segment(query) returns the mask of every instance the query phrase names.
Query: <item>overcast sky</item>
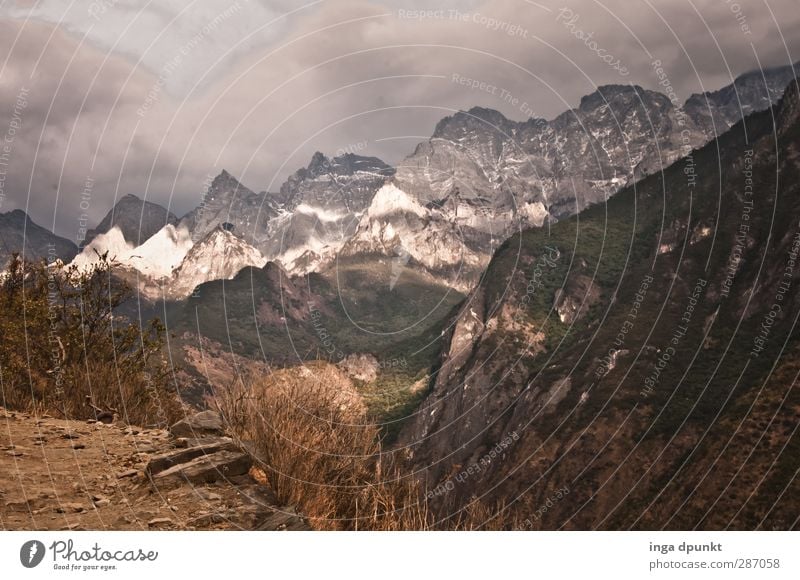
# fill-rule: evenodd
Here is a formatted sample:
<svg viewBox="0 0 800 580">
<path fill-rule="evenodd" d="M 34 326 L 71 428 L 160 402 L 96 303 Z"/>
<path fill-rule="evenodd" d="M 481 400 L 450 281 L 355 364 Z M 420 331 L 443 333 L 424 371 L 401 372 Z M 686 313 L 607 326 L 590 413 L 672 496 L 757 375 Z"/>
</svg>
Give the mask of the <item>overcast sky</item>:
<svg viewBox="0 0 800 580">
<path fill-rule="evenodd" d="M 679 97 L 724 86 L 746 70 L 800 61 L 800 13 L 797 0 L 515 0 L 442 2 L 334 0 L 133 1 L 129 0 L 0 1 L 0 154 L 0 211 L 25 208 L 35 221 L 74 241 L 84 212 L 96 223 L 118 198 L 130 192 L 162 204 L 180 216 L 200 202 L 204 182 L 226 168 L 251 189 L 275 191 L 289 173 L 306 164 L 316 149 L 330 156 L 347 150 L 397 163 L 432 133 L 435 122 L 452 112 L 478 105 L 496 108 L 516 121 L 535 116 L 549 119 L 579 103 L 580 97 L 607 83 L 633 83 L 652 89 L 659 85 L 651 63 L 660 59 Z"/>
</svg>

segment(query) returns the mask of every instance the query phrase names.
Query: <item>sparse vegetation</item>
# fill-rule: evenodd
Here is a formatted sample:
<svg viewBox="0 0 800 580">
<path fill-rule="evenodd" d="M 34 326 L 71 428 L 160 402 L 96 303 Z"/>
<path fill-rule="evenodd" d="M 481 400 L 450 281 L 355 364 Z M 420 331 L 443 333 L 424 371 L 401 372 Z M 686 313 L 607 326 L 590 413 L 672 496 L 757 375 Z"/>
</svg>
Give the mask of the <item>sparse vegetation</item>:
<svg viewBox="0 0 800 580">
<path fill-rule="evenodd" d="M 3 406 L 8 408 L 52 413 L 65 418 L 83 419 L 96 418 L 99 413 L 116 413 L 123 420 L 140 425 L 167 424 L 178 417 L 180 408 L 176 398 L 169 389 L 167 364 L 163 357 L 162 340 L 164 328 L 157 319 L 143 326 L 117 314 L 117 309 L 132 297 L 131 287 L 112 274 L 109 258 L 105 255 L 88 270 L 64 266 L 59 262 L 25 262 L 14 256 L 0 282 L 0 379 Z"/>
</svg>

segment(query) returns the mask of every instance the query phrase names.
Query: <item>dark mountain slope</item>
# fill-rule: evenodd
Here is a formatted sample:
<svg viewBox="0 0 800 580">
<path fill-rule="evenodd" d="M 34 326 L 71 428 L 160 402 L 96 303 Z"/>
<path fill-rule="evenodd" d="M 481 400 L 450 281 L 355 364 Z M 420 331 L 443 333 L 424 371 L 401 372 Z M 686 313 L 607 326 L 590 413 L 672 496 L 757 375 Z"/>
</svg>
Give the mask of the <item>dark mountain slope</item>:
<svg viewBox="0 0 800 580">
<path fill-rule="evenodd" d="M 97 227 L 87 232 L 85 243 L 91 242 L 93 238 L 102 233 L 106 233 L 115 226 L 119 227 L 126 241 L 137 247 L 166 225 L 177 223 L 177 219 L 170 211 L 155 203 L 143 200 L 132 193 L 121 198 L 107 214 Z"/>
<path fill-rule="evenodd" d="M 756 527 L 764 517 L 770 526 L 784 528 L 797 525 L 800 503 L 789 497 L 800 456 L 780 450 L 796 448 L 798 393 L 787 381 L 798 361 L 796 320 L 800 309 L 800 169 L 800 99 L 793 83 L 779 107 L 752 116 L 738 125 L 717 141 L 610 199 L 552 227 L 516 234 L 498 250 L 478 288 L 470 295 L 451 332 L 432 391 L 402 436 L 411 465 L 425 474 L 430 488 L 445 491 L 433 495 L 440 515 L 447 517 L 474 497 L 503 498 L 512 514 L 536 528 L 689 528 Z M 781 497 L 781 512 L 766 512 Z"/>
<path fill-rule="evenodd" d="M 28 260 L 51 259 L 60 259 L 65 262 L 69 262 L 78 252 L 77 246 L 69 240 L 60 237 L 33 222 L 23 210 L 14 210 L 6 213 L 0 213 L 0 266 L 7 264 L 12 255 L 16 253 Z"/>
</svg>

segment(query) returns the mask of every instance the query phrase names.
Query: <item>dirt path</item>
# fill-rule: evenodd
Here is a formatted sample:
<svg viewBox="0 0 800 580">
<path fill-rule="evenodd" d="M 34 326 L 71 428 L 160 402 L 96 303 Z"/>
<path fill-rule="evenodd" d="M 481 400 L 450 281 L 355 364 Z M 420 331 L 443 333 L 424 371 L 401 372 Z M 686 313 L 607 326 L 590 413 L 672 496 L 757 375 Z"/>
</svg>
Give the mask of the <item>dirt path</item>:
<svg viewBox="0 0 800 580">
<path fill-rule="evenodd" d="M 298 527 L 298 520 L 290 511 L 274 508 L 267 490 L 247 475 L 227 479 L 213 484 L 192 485 L 185 482 L 157 487 L 143 474 L 149 458 L 172 451 L 180 444 L 165 430 L 148 430 L 122 425 L 60 420 L 46 416 L 38 418 L 0 408 L 0 529 L 81 530 L 201 529 L 278 529 Z"/>
</svg>

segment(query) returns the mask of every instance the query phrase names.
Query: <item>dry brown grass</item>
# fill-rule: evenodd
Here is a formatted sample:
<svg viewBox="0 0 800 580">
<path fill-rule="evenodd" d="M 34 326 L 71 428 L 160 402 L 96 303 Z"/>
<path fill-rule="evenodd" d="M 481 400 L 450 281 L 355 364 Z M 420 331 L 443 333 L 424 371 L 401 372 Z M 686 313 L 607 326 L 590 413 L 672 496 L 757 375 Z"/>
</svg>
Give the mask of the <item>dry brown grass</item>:
<svg viewBox="0 0 800 580">
<path fill-rule="evenodd" d="M 419 481 L 402 470 L 382 448 L 380 428 L 367 420 L 364 407 L 348 378 L 333 365 L 321 362 L 308 365 L 305 370 L 296 368 L 276 371 L 267 376 L 245 378 L 229 388 L 217 390 L 214 402 L 224 417 L 232 434 L 249 450 L 258 464 L 257 479 L 272 489 L 279 504 L 296 506 L 316 530 L 406 530 L 455 529 L 461 530 L 502 529 L 507 523 L 504 518 L 492 518 L 496 511 L 475 500 L 449 517 L 439 518 L 433 513 Z"/>
<path fill-rule="evenodd" d="M 381 448 L 379 428 L 365 420 L 364 408 L 348 379 L 332 365 L 317 362 L 302 369 L 281 370 L 257 380 L 249 381 L 217 393 L 216 402 L 231 430 L 250 450 L 266 476 L 268 484 L 281 504 L 297 506 L 316 530 L 384 530 L 425 529 L 431 520 L 416 481 L 401 477 Z"/>
</svg>

